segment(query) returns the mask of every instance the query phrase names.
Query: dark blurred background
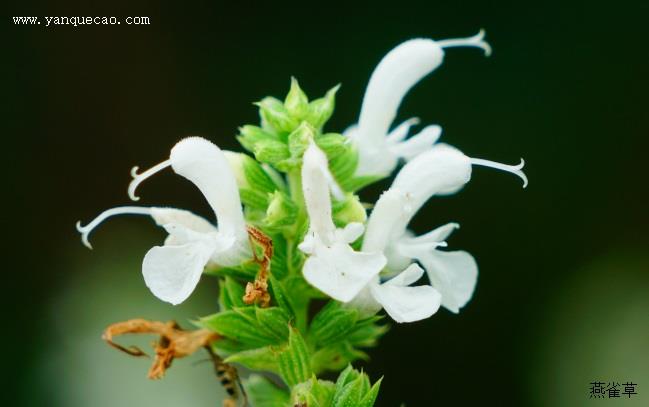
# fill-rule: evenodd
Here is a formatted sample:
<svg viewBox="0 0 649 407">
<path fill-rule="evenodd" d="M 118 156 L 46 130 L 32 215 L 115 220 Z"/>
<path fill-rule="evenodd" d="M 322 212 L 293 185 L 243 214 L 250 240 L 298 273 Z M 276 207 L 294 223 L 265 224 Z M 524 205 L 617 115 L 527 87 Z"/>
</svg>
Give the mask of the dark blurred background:
<svg viewBox="0 0 649 407">
<path fill-rule="evenodd" d="M 463 226 L 449 241 L 451 247 L 469 250 L 477 258 L 481 271 L 475 297 L 458 316 L 443 310 L 425 322 L 394 326 L 365 367 L 374 380 L 385 374 L 378 406 L 426 406 L 431 405 L 570 406 L 589 405 L 590 381 L 637 383 L 638 395 L 620 402 L 626 406 L 649 406 L 649 262 L 647 169 L 649 65 L 648 2 L 639 1 L 498 2 L 473 0 L 459 2 L 401 1 L 382 6 L 377 3 L 304 2 L 300 5 L 166 1 L 104 6 L 72 1 L 15 4 L 5 18 L 5 126 L 3 150 L 4 182 L 2 226 L 4 237 L 2 358 L 6 406 L 217 406 L 222 393 L 206 363 L 178 360 L 163 382 L 151 383 L 145 377 L 149 362 L 124 356 L 102 344 L 100 334 L 106 324 L 134 317 L 187 320 L 215 311 L 215 281 L 204 277 L 199 290 L 187 303 L 175 308 L 154 299 L 141 281 L 140 262 L 147 249 L 162 240 L 164 233 L 142 218 L 118 218 L 105 224 L 93 235 L 94 252 L 82 246 L 73 225 L 78 220 L 88 221 L 105 208 L 129 203 L 126 192 L 131 166 L 147 167 L 166 158 L 175 141 L 189 135 L 204 135 L 225 149 L 239 149 L 234 138 L 239 125 L 258 121 L 254 102 L 266 95 L 284 96 L 293 74 L 311 97 L 319 96 L 336 83 L 343 83 L 328 130 L 341 131 L 356 120 L 369 75 L 382 56 L 398 43 L 414 37 L 447 38 L 470 36 L 483 26 L 494 49 L 491 59 L 472 49 L 449 49 L 443 66 L 420 83 L 404 100 L 398 119 L 419 116 L 424 124 L 437 123 L 444 127 L 443 139 L 472 156 L 514 164 L 524 156 L 530 184 L 525 191 L 514 176 L 476 167 L 472 181 L 459 195 L 434 201 L 417 216 L 413 229 L 421 232 L 452 220 Z M 209 209 L 194 186 L 169 174 L 155 176 L 141 188 L 142 204 L 179 206 L 207 214 Z M 150 26 L 15 26 L 10 16 L 64 16 L 149 16 Z M 373 200 L 379 190 L 368 190 L 362 196 Z"/>
</svg>

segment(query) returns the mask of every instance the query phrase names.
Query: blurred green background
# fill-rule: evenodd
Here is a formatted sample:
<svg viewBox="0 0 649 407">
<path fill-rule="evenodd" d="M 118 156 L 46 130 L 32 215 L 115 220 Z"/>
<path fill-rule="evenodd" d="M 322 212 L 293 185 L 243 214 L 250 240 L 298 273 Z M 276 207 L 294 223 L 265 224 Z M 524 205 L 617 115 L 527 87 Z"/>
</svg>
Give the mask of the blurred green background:
<svg viewBox="0 0 649 407">
<path fill-rule="evenodd" d="M 471 49 L 449 49 L 444 65 L 418 85 L 403 102 L 398 119 L 419 116 L 424 124 L 439 123 L 444 127 L 443 139 L 472 156 L 514 164 L 523 155 L 531 185 L 524 191 L 516 177 L 477 167 L 471 182 L 459 195 L 432 201 L 418 216 L 412 228 L 420 232 L 453 220 L 463 225 L 448 244 L 474 253 L 481 270 L 474 300 L 457 316 L 443 310 L 425 322 L 393 327 L 365 367 L 373 379 L 385 375 L 378 406 L 476 405 L 531 406 L 649 405 L 649 229 L 647 175 L 649 63 L 648 2 L 639 1 L 498 2 L 473 0 L 458 2 L 333 3 L 329 2 L 278 3 L 152 2 L 103 6 L 73 1 L 19 3 L 8 12 L 4 72 L 6 96 L 3 145 L 4 184 L 2 225 L 7 242 L 3 251 L 3 406 L 218 406 L 222 391 L 203 356 L 177 361 L 163 382 L 147 381 L 148 361 L 129 358 L 102 344 L 100 333 L 108 323 L 135 317 L 187 320 L 216 310 L 215 281 L 205 277 L 190 301 L 176 308 L 155 300 L 142 281 L 139 264 L 146 250 L 163 239 L 164 233 L 142 218 L 121 218 L 106 223 L 93 235 L 94 252 L 83 247 L 73 226 L 77 220 L 87 221 L 106 208 L 129 203 L 126 192 L 131 166 L 147 167 L 164 159 L 177 139 L 190 135 L 206 136 L 225 149 L 236 149 L 236 127 L 258 120 L 253 103 L 268 94 L 283 97 L 294 74 L 309 95 L 318 96 L 335 84 L 342 83 L 335 114 L 327 129 L 341 131 L 356 120 L 369 75 L 382 56 L 400 42 L 415 37 L 448 38 L 472 35 L 483 26 L 495 51 L 490 59 Z M 142 204 L 179 206 L 207 215 L 210 210 L 193 186 L 170 173 L 152 178 L 141 188 Z M 13 26 L 10 16 L 58 16 L 150 16 L 150 26 Z M 588 395 L 591 381 L 638 383 L 638 395 L 624 400 L 591 400 Z M 379 188 L 364 192 L 365 199 L 375 199 Z"/>
</svg>

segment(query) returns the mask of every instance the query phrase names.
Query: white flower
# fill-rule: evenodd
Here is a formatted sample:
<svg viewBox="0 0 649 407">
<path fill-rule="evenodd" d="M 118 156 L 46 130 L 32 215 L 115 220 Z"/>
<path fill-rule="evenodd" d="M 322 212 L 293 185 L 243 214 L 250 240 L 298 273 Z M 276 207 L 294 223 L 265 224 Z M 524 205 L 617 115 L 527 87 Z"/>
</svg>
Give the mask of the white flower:
<svg viewBox="0 0 649 407">
<path fill-rule="evenodd" d="M 163 246 L 156 246 L 149 250 L 143 260 L 142 270 L 145 282 L 155 296 L 174 305 L 183 302 L 194 290 L 206 265 L 212 263 L 224 266 L 234 266 L 251 257 L 251 250 L 235 177 L 223 153 L 216 145 L 202 138 L 192 137 L 180 141 L 172 148 L 169 159 L 140 174 L 135 166 L 132 172 L 134 179 L 129 188 L 129 195 L 136 201 L 135 190 L 144 179 L 169 166 L 178 174 L 193 182 L 203 194 L 214 211 L 218 224 L 218 229 L 208 221 L 185 210 L 155 207 L 120 207 L 106 210 L 86 226 L 76 225 L 84 244 L 91 248 L 87 237 L 93 229 L 107 218 L 115 215 L 132 214 L 151 216 L 157 224 L 163 227 L 169 234 Z"/>
<path fill-rule="evenodd" d="M 363 253 L 354 251 L 349 245 L 363 234 L 363 225 L 359 223 L 350 223 L 343 229 L 337 229 L 333 223 L 330 191 L 332 179 L 325 154 L 312 142 L 304 154 L 302 170 L 302 183 L 304 198 L 309 218 L 309 230 L 299 248 L 309 255 L 303 267 L 304 277 L 309 283 L 334 299 L 344 302 L 350 301 L 382 270 L 386 263 L 385 255 L 378 253 Z"/>
<path fill-rule="evenodd" d="M 456 47 L 479 47 L 489 56 L 492 48 L 483 40 L 485 32 L 481 30 L 478 35 L 468 38 L 437 41 L 429 39 L 415 39 L 404 42 L 389 52 L 379 63 L 370 78 L 363 100 L 358 124 L 349 128 L 345 133 L 355 145 L 359 154 L 359 162 L 356 175 L 388 176 L 396 166 L 399 159 L 409 160 L 435 143 L 441 132 L 441 128 L 435 125 L 426 127 L 417 134 L 405 140 L 411 126 L 418 123 L 418 119 L 411 119 L 403 123 L 390 132 L 390 128 L 396 116 L 399 105 L 409 90 L 424 77 L 441 65 L 443 61 L 445 48 Z"/>
<path fill-rule="evenodd" d="M 441 251 L 436 248 L 446 246 L 446 239 L 454 229 L 460 226 L 455 223 L 450 223 L 420 236 L 414 237 L 407 229 L 408 224 L 419 209 L 433 196 L 455 193 L 471 179 L 472 165 L 485 165 L 515 173 L 527 184 L 527 180 L 519 167 L 512 167 L 484 160 L 472 159 L 453 147 L 443 144 L 438 144 L 419 155 L 404 166 L 397 175 L 390 189 L 382 194 L 369 218 L 363 244 L 363 251 L 383 252 L 388 260 L 387 269 L 394 273 L 412 267 L 411 262 L 415 259 L 425 268 L 432 286 L 441 294 L 441 305 L 453 312 L 457 313 L 470 299 L 475 288 L 477 277 L 477 264 L 469 253 L 462 251 Z M 403 298 L 397 301 L 413 303 L 415 298 L 407 298 L 406 290 L 403 290 Z M 373 304 L 365 302 L 361 307 L 371 308 Z M 426 303 L 429 310 L 434 308 L 431 303 Z M 383 305 L 379 298 L 373 298 Z M 423 296 L 419 299 L 424 304 Z"/>
</svg>

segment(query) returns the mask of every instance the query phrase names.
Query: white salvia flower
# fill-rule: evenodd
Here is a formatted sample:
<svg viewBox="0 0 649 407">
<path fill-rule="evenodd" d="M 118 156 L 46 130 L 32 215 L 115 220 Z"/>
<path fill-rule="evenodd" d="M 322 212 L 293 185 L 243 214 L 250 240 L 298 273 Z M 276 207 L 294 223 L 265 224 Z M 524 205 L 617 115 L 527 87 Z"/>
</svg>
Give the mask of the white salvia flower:
<svg viewBox="0 0 649 407">
<path fill-rule="evenodd" d="M 163 227 L 169 234 L 163 246 L 156 246 L 149 250 L 143 260 L 142 270 L 145 282 L 155 296 L 174 305 L 183 302 L 194 290 L 206 265 L 210 263 L 225 266 L 234 266 L 251 257 L 251 250 L 235 177 L 222 151 L 210 141 L 197 137 L 192 137 L 180 141 L 172 148 L 169 159 L 140 174 L 135 166 L 132 172 L 134 179 L 129 188 L 129 195 L 136 201 L 135 190 L 144 179 L 169 166 L 178 174 L 193 182 L 203 194 L 214 211 L 218 222 L 218 229 L 208 221 L 185 210 L 155 207 L 120 207 L 106 210 L 86 226 L 76 225 L 84 244 L 91 248 L 87 237 L 93 229 L 107 218 L 115 215 L 132 214 L 151 216 L 158 225 Z"/>
<path fill-rule="evenodd" d="M 302 171 L 302 184 L 304 197 L 309 219 L 309 231 L 298 248 L 309 255 L 303 267 L 304 277 L 309 283 L 334 299 L 344 302 L 352 300 L 386 265 L 386 257 L 380 253 L 355 252 L 349 245 L 362 235 L 364 228 L 361 223 L 350 223 L 343 229 L 337 229 L 333 223 L 330 190 L 331 176 L 325 154 L 312 142 L 304 153 Z"/>
<path fill-rule="evenodd" d="M 396 116 L 398 108 L 403 98 L 414 85 L 438 67 L 443 61 L 445 48 L 456 47 L 477 47 L 482 49 L 488 57 L 492 51 L 488 43 L 484 41 L 484 31 L 481 30 L 477 35 L 467 38 L 436 41 L 429 39 L 415 39 L 404 42 L 389 52 L 380 62 L 372 74 L 364 96 L 358 124 L 349 128 L 344 134 L 351 138 L 359 152 L 359 162 L 356 175 L 388 176 L 396 166 L 399 159 L 409 160 L 435 143 L 441 132 L 441 128 L 435 125 L 426 127 L 417 134 L 405 140 L 411 126 L 418 123 L 418 119 L 411 119 L 403 123 L 390 132 L 390 128 Z"/>
<path fill-rule="evenodd" d="M 427 288 L 433 298 L 426 300 L 423 287 L 402 287 L 402 297 L 393 297 L 389 299 L 403 304 L 398 317 L 407 322 L 429 316 L 437 310 L 434 301 L 441 301 L 442 306 L 456 313 L 469 301 L 475 288 L 477 277 L 477 264 L 469 253 L 462 251 L 441 251 L 436 248 L 446 246 L 446 239 L 459 225 L 455 223 L 448 224 L 420 236 L 415 237 L 406 229 L 414 215 L 432 196 L 455 193 L 471 179 L 472 165 L 485 165 L 515 173 L 527 183 L 527 179 L 520 169 L 484 160 L 471 159 L 455 148 L 439 143 L 407 163 L 399 172 L 389 190 L 383 193 L 369 217 L 362 250 L 373 252 L 383 252 L 388 260 L 387 269 L 394 273 L 412 267 L 412 261 L 417 260 L 425 269 L 436 293 Z M 379 286 L 376 279 L 373 288 L 355 301 L 358 307 L 370 310 L 377 308 L 379 303 L 397 321 L 382 297 L 375 295 L 376 290 L 400 277 L 398 276 Z M 406 291 L 414 288 L 418 288 L 418 293 Z"/>
</svg>

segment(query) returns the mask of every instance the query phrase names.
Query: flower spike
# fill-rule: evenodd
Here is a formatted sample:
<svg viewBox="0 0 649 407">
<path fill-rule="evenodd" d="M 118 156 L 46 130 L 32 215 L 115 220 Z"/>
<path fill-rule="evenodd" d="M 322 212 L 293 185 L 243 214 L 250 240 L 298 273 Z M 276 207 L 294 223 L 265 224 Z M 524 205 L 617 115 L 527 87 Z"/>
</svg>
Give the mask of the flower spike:
<svg viewBox="0 0 649 407">
<path fill-rule="evenodd" d="M 523 188 L 526 188 L 528 184 L 528 180 L 527 177 L 522 170 L 525 164 L 524 158 L 521 158 L 521 162 L 517 165 L 508 165 L 500 163 L 482 159 L 471 158 L 471 164 L 476 165 L 488 167 L 504 171 L 509 172 L 517 176 L 523 180 Z"/>
<path fill-rule="evenodd" d="M 129 185 L 128 190 L 128 194 L 131 200 L 137 201 L 141 198 L 135 195 L 135 192 L 140 183 L 160 171 L 170 166 L 171 164 L 171 160 L 167 160 L 162 162 L 139 174 L 136 172 L 139 170 L 139 166 L 134 166 L 131 171 L 131 175 L 133 179 Z"/>
</svg>

